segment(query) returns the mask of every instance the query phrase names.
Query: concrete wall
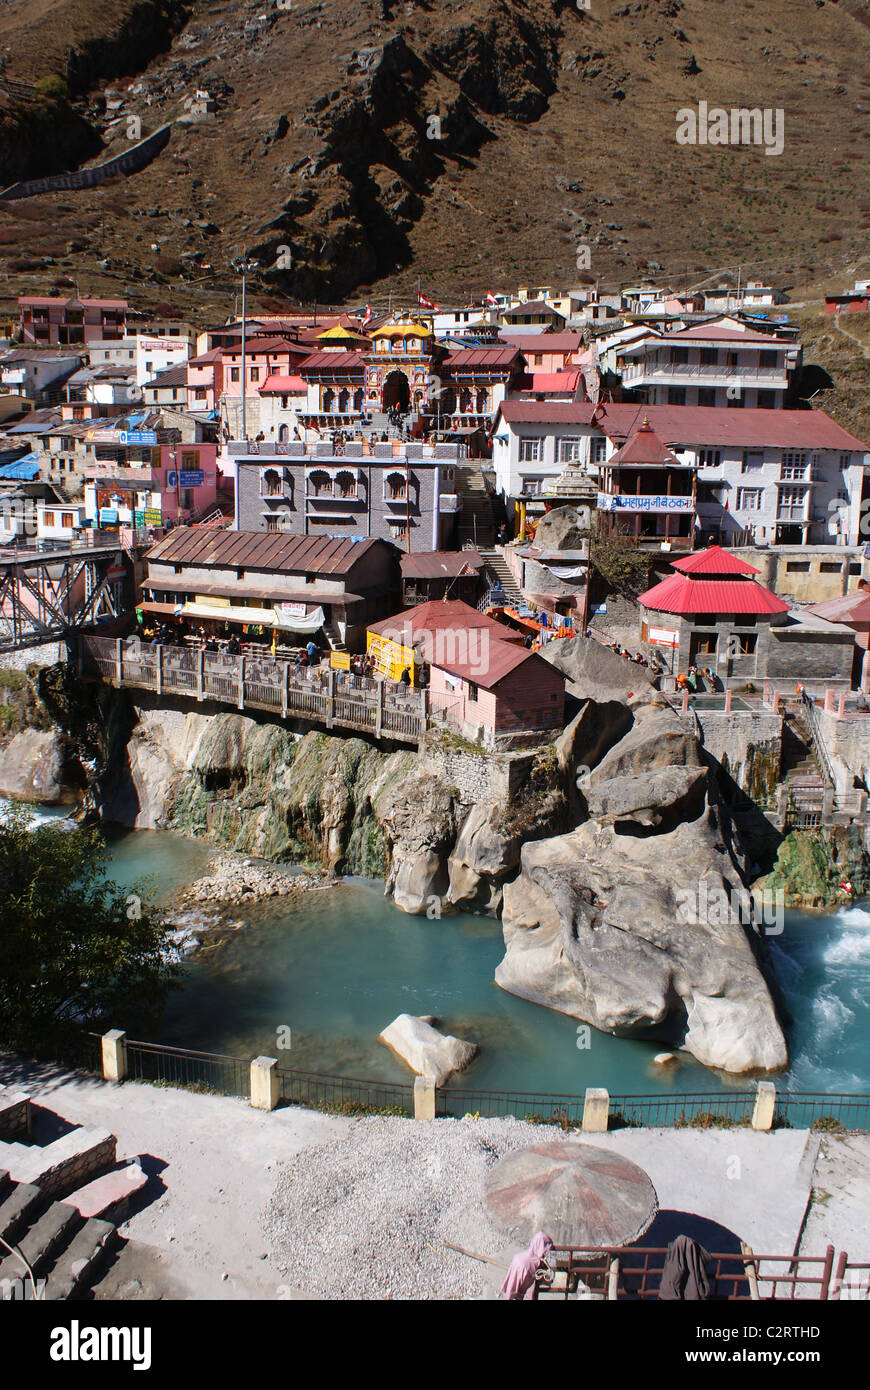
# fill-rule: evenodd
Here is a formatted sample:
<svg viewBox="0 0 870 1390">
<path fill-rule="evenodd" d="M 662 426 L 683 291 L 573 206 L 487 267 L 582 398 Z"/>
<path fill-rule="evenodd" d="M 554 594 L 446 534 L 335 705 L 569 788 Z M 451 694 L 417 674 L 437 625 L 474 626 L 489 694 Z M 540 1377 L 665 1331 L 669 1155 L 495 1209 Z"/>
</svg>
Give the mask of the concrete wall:
<svg viewBox="0 0 870 1390">
<path fill-rule="evenodd" d="M 842 718 L 817 706 L 821 736 L 832 765 L 839 795 L 852 790 L 854 778 L 859 777 L 870 787 L 870 715 L 848 714 Z"/>
<path fill-rule="evenodd" d="M 698 719 L 702 729 L 704 749 L 708 755 L 723 767 L 740 789 L 755 800 L 763 801 L 772 797 L 781 772 L 782 734 L 782 715 L 769 710 L 706 711 L 698 709 Z"/>
</svg>

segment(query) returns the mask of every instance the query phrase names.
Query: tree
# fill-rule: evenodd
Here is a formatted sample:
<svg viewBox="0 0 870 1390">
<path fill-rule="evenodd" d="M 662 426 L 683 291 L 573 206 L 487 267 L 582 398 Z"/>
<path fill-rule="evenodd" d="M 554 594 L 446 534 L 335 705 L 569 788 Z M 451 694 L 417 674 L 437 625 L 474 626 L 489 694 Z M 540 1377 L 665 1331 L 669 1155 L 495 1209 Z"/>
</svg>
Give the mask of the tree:
<svg viewBox="0 0 870 1390">
<path fill-rule="evenodd" d="M 14 806 L 0 824 L 0 1048 L 37 1056 L 70 1058 L 84 1055 L 87 1033 L 118 1027 L 147 1029 L 158 1022 L 168 990 L 177 976 L 179 953 L 159 912 L 144 900 L 144 892 L 129 893 L 106 876 L 107 848 L 98 830 L 70 830 L 51 823 L 34 827 L 32 813 Z"/>
</svg>

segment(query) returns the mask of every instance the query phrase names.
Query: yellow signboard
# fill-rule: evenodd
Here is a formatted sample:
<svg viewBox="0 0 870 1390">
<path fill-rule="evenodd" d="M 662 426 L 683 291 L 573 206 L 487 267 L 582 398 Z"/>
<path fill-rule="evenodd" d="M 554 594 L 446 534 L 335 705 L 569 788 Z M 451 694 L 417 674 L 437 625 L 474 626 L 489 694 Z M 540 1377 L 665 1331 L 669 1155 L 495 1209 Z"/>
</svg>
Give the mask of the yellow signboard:
<svg viewBox="0 0 870 1390">
<path fill-rule="evenodd" d="M 351 663 L 350 653 L 332 651 L 330 654 L 330 666 L 334 669 L 350 671 L 350 661 Z"/>
<path fill-rule="evenodd" d="M 371 660 L 375 671 L 394 681 L 399 681 L 403 670 L 408 667 L 413 684 L 414 676 L 414 654 L 412 649 L 374 633 L 367 632 L 367 654 Z"/>
<path fill-rule="evenodd" d="M 215 607 L 227 608 L 231 607 L 231 599 L 224 597 L 219 597 L 208 595 L 195 595 L 195 602 Z"/>
</svg>

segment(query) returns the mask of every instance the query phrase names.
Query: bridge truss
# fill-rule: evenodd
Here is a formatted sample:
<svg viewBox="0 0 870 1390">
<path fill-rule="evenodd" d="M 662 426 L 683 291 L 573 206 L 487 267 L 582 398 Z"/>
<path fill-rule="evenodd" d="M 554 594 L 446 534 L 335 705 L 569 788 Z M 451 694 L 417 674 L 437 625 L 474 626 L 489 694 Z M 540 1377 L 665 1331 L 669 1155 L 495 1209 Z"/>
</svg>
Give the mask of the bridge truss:
<svg viewBox="0 0 870 1390">
<path fill-rule="evenodd" d="M 0 653 L 19 650 L 66 638 L 70 630 L 119 616 L 123 612 L 122 589 L 126 571 L 123 565 L 124 553 L 120 547 L 80 550 L 71 549 L 54 552 L 27 552 L 13 558 L 0 554 Z"/>
</svg>

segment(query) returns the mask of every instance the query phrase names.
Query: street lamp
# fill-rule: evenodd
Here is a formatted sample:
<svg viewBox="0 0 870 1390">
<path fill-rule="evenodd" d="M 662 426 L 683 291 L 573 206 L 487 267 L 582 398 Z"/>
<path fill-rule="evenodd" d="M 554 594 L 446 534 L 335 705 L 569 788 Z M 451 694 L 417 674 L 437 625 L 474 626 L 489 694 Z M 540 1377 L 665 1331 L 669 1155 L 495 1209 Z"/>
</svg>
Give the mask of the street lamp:
<svg viewBox="0 0 870 1390">
<path fill-rule="evenodd" d="M 241 384 L 242 388 L 241 397 L 241 433 L 243 441 L 247 441 L 246 418 L 246 276 L 258 267 L 260 263 L 255 259 L 249 257 L 245 254 L 232 260 L 232 268 L 242 275 L 242 335 Z"/>
</svg>

